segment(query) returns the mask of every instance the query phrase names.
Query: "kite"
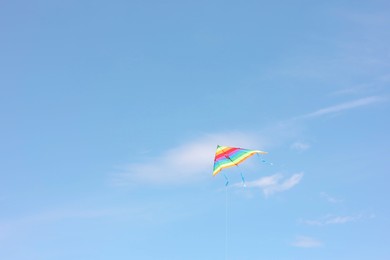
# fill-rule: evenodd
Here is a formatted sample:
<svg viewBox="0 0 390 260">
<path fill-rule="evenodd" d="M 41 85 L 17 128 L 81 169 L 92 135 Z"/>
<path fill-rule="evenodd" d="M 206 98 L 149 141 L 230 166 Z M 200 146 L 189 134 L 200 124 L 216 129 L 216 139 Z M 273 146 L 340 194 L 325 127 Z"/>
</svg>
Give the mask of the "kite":
<svg viewBox="0 0 390 260">
<path fill-rule="evenodd" d="M 268 153 L 263 151 L 257 150 L 253 150 L 224 146 L 219 146 L 218 144 L 215 156 L 214 163 L 213 176 L 215 176 L 223 169 L 231 167 L 236 166 L 255 154 L 264 154 Z M 242 181 L 245 187 L 245 181 L 243 176 L 241 172 Z M 225 174 L 226 183 L 226 187 L 229 182 Z"/>
</svg>

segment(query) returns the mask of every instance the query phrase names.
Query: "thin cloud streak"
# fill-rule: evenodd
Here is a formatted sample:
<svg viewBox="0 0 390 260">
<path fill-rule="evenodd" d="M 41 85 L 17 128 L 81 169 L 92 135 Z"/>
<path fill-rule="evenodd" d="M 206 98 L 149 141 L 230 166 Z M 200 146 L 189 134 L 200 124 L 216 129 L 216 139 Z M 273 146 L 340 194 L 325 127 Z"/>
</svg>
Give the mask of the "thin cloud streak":
<svg viewBox="0 0 390 260">
<path fill-rule="evenodd" d="M 324 192 L 321 192 L 320 194 L 321 198 L 325 199 L 328 202 L 333 204 L 338 203 L 342 203 L 343 201 L 342 199 L 336 198 Z"/>
<path fill-rule="evenodd" d="M 372 96 L 370 97 L 363 98 L 356 100 L 352 101 L 329 107 L 317 110 L 317 111 L 300 116 L 294 119 L 306 119 L 320 117 L 328 114 L 332 114 L 364 106 L 384 101 L 386 100 L 385 98 L 377 96 Z"/>
<path fill-rule="evenodd" d="M 57 224 L 61 222 L 76 221 L 86 221 L 90 222 L 97 219 L 105 219 L 120 216 L 126 213 L 127 216 L 131 216 L 135 215 L 134 210 L 122 209 L 108 208 L 110 209 L 65 209 L 57 209 L 40 212 L 34 214 L 22 216 L 18 218 L 8 219 L 2 219 L 0 222 L 0 234 L 1 232 L 0 240 L 8 238 L 8 236 L 28 230 L 28 229 L 43 225 L 47 225 L 51 223 Z"/>
<path fill-rule="evenodd" d="M 290 147 L 292 147 L 290 148 L 297 151 L 302 152 L 309 149 L 310 148 L 310 144 L 304 142 L 296 141 L 298 142 L 294 142 Z"/>
<path fill-rule="evenodd" d="M 366 215 L 361 214 L 357 215 L 344 215 L 338 216 L 332 215 L 328 215 L 318 219 L 310 220 L 301 220 L 301 223 L 311 226 L 317 226 L 336 225 L 344 224 L 348 223 L 355 222 L 365 219 L 370 219 L 375 217 L 376 216 L 372 214 L 370 215 Z"/>
<path fill-rule="evenodd" d="M 301 180 L 304 174 L 302 173 L 297 173 L 286 179 L 283 179 L 283 177 L 281 174 L 277 174 L 260 178 L 260 179 L 246 183 L 247 188 L 260 188 L 265 196 L 267 197 L 273 194 L 280 192 L 286 191 L 292 188 L 298 184 Z M 235 184 L 238 185 L 240 184 Z"/>
<path fill-rule="evenodd" d="M 296 247 L 307 248 L 311 248 L 320 247 L 324 244 L 322 242 L 314 238 L 305 236 L 297 236 L 293 242 L 292 241 L 292 246 Z"/>
</svg>

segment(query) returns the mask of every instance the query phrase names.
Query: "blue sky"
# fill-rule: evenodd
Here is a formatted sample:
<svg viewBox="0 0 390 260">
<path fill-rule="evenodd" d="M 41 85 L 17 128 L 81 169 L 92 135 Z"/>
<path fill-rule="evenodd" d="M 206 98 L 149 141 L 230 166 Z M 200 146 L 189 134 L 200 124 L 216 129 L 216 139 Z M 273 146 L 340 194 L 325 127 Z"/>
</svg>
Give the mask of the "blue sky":
<svg viewBox="0 0 390 260">
<path fill-rule="evenodd" d="M 390 259 L 389 159 L 390 67 L 390 6 L 388 1 L 150 1 L 44 1 L 17 1 L 3 1 L 0 5 L 0 89 L 1 136 L 0 183 L 0 258 L 13 260 L 78 259 L 279 259 L 283 260 L 300 259 Z M 224 170 L 231 182 L 226 191 L 223 175 L 211 176 L 216 144 L 268 151 L 264 164 L 256 155 L 238 167 Z M 246 176 L 247 188 L 240 184 L 240 171 Z"/>
</svg>

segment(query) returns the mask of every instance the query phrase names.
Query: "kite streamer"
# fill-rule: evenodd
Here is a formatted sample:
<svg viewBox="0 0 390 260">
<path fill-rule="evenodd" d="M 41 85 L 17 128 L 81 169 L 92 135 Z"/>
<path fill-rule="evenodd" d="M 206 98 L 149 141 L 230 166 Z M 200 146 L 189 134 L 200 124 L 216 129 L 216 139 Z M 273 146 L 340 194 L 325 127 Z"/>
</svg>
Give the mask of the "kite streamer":
<svg viewBox="0 0 390 260">
<path fill-rule="evenodd" d="M 245 180 L 245 179 L 242 173 L 240 172 L 241 177 L 243 186 L 246 187 Z"/>
<path fill-rule="evenodd" d="M 228 186 L 229 182 L 229 181 L 228 177 L 224 174 L 223 175 L 226 181 L 225 186 Z"/>
</svg>

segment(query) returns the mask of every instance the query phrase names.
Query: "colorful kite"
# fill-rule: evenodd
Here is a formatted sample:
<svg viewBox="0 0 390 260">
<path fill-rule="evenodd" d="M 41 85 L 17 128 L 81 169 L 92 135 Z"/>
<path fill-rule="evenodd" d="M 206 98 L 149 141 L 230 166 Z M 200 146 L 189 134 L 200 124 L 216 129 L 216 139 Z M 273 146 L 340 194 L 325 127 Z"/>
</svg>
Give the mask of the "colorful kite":
<svg viewBox="0 0 390 260">
<path fill-rule="evenodd" d="M 268 153 L 263 151 L 257 150 L 252 150 L 232 147 L 222 146 L 217 145 L 217 150 L 215 155 L 214 164 L 213 176 L 217 175 L 221 170 L 227 168 L 231 167 L 236 166 L 242 162 L 255 154 L 264 154 Z M 241 172 L 241 178 L 245 186 L 245 181 L 243 176 Z M 226 187 L 229 182 L 225 174 L 226 183 Z"/>
</svg>

